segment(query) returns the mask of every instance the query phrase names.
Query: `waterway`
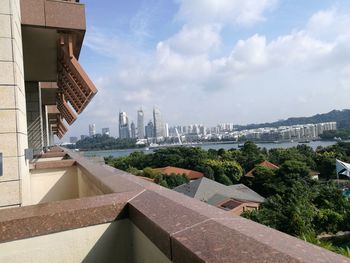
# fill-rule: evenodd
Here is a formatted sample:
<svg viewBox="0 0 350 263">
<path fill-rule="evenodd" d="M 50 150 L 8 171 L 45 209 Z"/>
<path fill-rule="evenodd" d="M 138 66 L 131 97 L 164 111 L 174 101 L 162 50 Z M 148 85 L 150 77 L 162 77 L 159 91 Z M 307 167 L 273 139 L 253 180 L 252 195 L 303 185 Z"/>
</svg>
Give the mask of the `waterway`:
<svg viewBox="0 0 350 263">
<path fill-rule="evenodd" d="M 151 149 L 147 150 L 148 149 L 125 149 L 123 150 L 119 150 L 97 151 L 91 151 L 81 152 L 84 156 L 89 157 L 106 157 L 110 156 L 117 157 L 127 156 L 136 151 L 141 151 L 145 153 L 151 153 L 155 150 Z M 216 144 L 199 144 L 193 146 L 200 147 L 205 150 L 212 149 L 218 150 L 222 148 L 225 149 L 231 149 L 233 148 L 238 149 L 238 143 L 218 143 Z M 268 150 L 275 148 L 292 148 L 300 144 L 296 142 L 284 142 L 282 143 L 257 143 L 258 147 L 264 147 Z M 319 146 L 326 147 L 332 145 L 336 143 L 335 141 L 312 141 L 306 144 L 314 149 L 315 149 Z"/>
</svg>

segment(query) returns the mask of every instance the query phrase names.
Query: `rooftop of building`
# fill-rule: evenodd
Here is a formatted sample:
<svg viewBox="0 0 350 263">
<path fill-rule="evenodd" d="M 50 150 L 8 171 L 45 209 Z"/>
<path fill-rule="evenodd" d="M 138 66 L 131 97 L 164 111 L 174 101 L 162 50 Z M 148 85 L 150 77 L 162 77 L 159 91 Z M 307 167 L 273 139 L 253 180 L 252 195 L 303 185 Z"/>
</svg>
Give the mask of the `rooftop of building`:
<svg viewBox="0 0 350 263">
<path fill-rule="evenodd" d="M 153 169 L 160 172 L 163 174 L 169 175 L 174 174 L 184 174 L 190 180 L 195 180 L 203 177 L 204 176 L 203 173 L 192 170 L 181 168 L 170 166 L 166 166 L 168 167 L 158 168 Z"/>
<path fill-rule="evenodd" d="M 266 160 L 256 166 L 261 166 L 269 169 L 273 169 L 274 170 L 279 168 L 278 166 Z M 245 174 L 246 177 L 254 177 L 254 175 L 253 174 L 256 168 L 255 166 L 254 168 L 250 170 L 250 171 Z"/>
<path fill-rule="evenodd" d="M 173 189 L 175 191 L 186 195 L 193 198 L 206 202 L 210 204 L 216 204 L 226 198 L 230 198 L 238 200 L 254 202 L 260 203 L 264 202 L 264 198 L 249 188 L 242 184 L 233 185 L 229 186 L 224 185 L 204 177 L 203 178 L 181 185 Z"/>
</svg>

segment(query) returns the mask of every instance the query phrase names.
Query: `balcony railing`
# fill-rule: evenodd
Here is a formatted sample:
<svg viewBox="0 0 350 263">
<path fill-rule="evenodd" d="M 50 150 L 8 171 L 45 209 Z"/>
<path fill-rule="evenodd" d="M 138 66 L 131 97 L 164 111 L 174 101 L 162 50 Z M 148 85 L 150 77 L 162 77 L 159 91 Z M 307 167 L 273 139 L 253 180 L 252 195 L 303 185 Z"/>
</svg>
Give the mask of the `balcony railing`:
<svg viewBox="0 0 350 263">
<path fill-rule="evenodd" d="M 36 163 L 45 162 L 37 167 L 41 183 L 45 184 L 45 173 L 53 188 L 46 191 L 53 191 L 54 186 L 60 189 L 70 186 L 59 180 L 52 182 L 52 171 L 58 172 L 59 158 L 75 161 L 70 163 L 68 167 L 75 167 L 76 175 L 81 182 L 76 189 L 84 195 L 77 195 L 76 199 L 43 203 L 38 205 L 1 210 L 0 215 L 0 262 L 18 262 L 40 260 L 44 262 L 56 257 L 62 261 L 77 262 L 182 262 L 309 262 L 350 262 L 346 258 L 288 235 L 188 197 L 109 166 L 97 164 L 70 150 L 56 151 L 43 155 Z M 62 163 L 60 169 L 65 169 Z M 60 190 L 55 197 L 59 197 Z M 55 161 L 49 160 L 56 157 Z"/>
</svg>

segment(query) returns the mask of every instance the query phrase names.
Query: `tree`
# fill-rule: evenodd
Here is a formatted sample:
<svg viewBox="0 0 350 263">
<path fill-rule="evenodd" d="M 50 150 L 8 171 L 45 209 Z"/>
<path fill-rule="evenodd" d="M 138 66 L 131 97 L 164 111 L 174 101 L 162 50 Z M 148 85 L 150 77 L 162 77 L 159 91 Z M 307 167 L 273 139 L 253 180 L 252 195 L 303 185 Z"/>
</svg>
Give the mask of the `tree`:
<svg viewBox="0 0 350 263">
<path fill-rule="evenodd" d="M 327 180 L 331 179 L 335 179 L 336 177 L 335 169 L 336 155 L 334 152 L 323 152 L 325 153 L 321 153 L 317 154 L 316 158 L 316 162 L 317 168 L 320 173 L 320 177 Z"/>
<path fill-rule="evenodd" d="M 277 193 L 277 191 L 275 183 L 276 179 L 275 170 L 270 169 L 262 166 L 257 166 L 253 172 L 253 174 L 254 178 L 250 180 L 252 181 L 251 188 L 262 196 L 267 197 L 271 196 Z"/>
<path fill-rule="evenodd" d="M 204 176 L 205 177 L 212 180 L 215 180 L 214 174 L 214 170 L 209 166 L 203 165 L 199 165 L 195 167 L 195 171 L 202 172 Z"/>
<path fill-rule="evenodd" d="M 149 167 L 147 167 L 143 169 L 143 176 L 150 178 L 155 179 L 158 177 L 158 179 L 161 175 L 161 172 L 160 172 Z M 162 177 L 161 179 L 163 179 Z"/>
<path fill-rule="evenodd" d="M 221 176 L 224 175 L 231 181 L 231 185 L 234 182 L 238 182 L 242 176 L 243 175 L 243 171 L 241 167 L 236 161 L 220 160 L 205 160 L 205 165 L 209 167 L 214 171 L 215 177 L 216 178 L 220 176 L 221 179 L 225 177 Z M 230 182 L 225 178 L 226 184 Z"/>
<path fill-rule="evenodd" d="M 311 233 L 314 231 L 313 226 L 313 220 L 316 210 L 314 206 L 310 201 L 311 196 L 306 185 L 296 181 L 289 190 L 281 194 L 277 194 L 267 199 L 266 203 L 262 204 L 259 211 L 250 213 L 248 212 L 243 214 L 243 216 L 258 222 L 269 226 L 291 235 L 300 236 L 304 233 Z"/>
<path fill-rule="evenodd" d="M 246 172 L 254 168 L 255 166 L 256 165 L 260 163 L 266 159 L 266 156 L 261 152 L 259 147 L 257 147 L 257 145 L 250 141 L 247 141 L 241 149 L 241 153 L 238 157 L 237 155 L 237 160 L 241 165 Z"/>
</svg>

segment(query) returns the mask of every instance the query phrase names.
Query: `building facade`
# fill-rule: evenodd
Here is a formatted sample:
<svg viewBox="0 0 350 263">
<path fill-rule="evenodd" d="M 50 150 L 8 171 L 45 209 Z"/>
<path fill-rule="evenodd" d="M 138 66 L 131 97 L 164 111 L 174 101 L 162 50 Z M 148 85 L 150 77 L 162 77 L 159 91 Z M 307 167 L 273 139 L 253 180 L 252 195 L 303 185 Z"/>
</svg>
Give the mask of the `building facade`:
<svg viewBox="0 0 350 263">
<path fill-rule="evenodd" d="M 96 135 L 96 128 L 95 124 L 90 124 L 89 127 L 89 136 L 92 137 L 95 135 Z"/>
<path fill-rule="evenodd" d="M 145 128 L 146 137 L 147 139 L 155 137 L 154 132 L 154 126 L 152 121 L 149 121 L 146 127 Z"/>
<path fill-rule="evenodd" d="M 142 109 L 140 109 L 139 111 L 138 109 L 137 116 L 137 138 L 139 139 L 143 139 L 145 138 L 145 134 L 144 117 L 144 113 Z"/>
<path fill-rule="evenodd" d="M 164 137 L 164 126 L 161 113 L 159 109 L 155 107 L 153 110 L 153 114 L 154 132 L 154 137 L 160 138 L 158 137 Z"/>
<path fill-rule="evenodd" d="M 119 138 L 121 139 L 125 139 L 130 138 L 130 136 L 129 121 L 126 112 L 120 112 L 119 115 Z"/>
<path fill-rule="evenodd" d="M 136 126 L 134 122 L 132 121 L 130 126 L 131 138 L 135 139 L 136 137 Z"/>
</svg>

